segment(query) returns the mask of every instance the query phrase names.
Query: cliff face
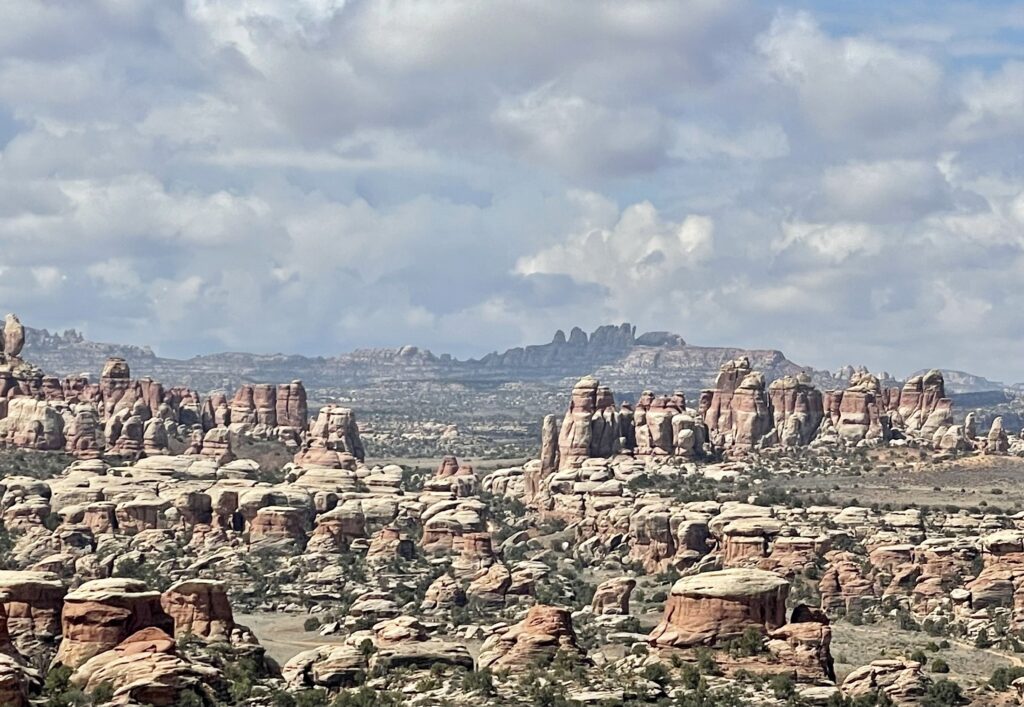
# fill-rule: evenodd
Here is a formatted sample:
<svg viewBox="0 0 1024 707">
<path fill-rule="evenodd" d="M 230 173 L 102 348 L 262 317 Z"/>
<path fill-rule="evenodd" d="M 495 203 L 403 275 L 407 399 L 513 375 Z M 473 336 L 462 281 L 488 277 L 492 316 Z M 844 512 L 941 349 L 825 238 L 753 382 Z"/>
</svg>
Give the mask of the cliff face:
<svg viewBox="0 0 1024 707">
<path fill-rule="evenodd" d="M 311 387 L 358 386 L 389 381 L 502 383 L 515 381 L 558 382 L 592 373 L 623 389 L 639 386 L 696 391 L 712 384 L 722 363 L 744 355 L 771 380 L 806 370 L 787 359 L 780 351 L 691 346 L 677 335 L 666 332 L 649 332 L 638 336 L 634 325 L 626 324 L 601 326 L 589 335 L 577 327 L 566 334 L 560 329 L 550 342 L 491 353 L 479 359 L 460 360 L 413 346 L 384 349 L 360 349 L 333 357 L 310 357 L 279 354 L 219 353 L 182 360 L 157 357 L 149 347 L 90 342 L 72 329 L 59 335 L 36 329 L 27 329 L 26 355 L 50 374 L 62 376 L 85 372 L 97 374 L 108 358 L 117 356 L 129 361 L 136 375 L 158 378 L 171 384 L 206 390 L 252 382 L 303 379 Z"/>
</svg>

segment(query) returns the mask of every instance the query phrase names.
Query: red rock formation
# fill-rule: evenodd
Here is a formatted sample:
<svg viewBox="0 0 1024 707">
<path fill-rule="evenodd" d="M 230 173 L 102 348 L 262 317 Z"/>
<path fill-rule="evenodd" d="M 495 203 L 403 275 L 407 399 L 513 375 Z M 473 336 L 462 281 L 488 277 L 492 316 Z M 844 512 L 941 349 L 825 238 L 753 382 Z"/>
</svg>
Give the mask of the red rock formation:
<svg viewBox="0 0 1024 707">
<path fill-rule="evenodd" d="M 931 430 L 936 429 L 946 417 L 945 412 L 949 411 L 952 403 L 945 396 L 944 379 L 941 372 L 933 369 L 925 374 L 909 378 L 901 389 L 892 388 L 887 391 L 887 409 L 894 414 L 894 419 L 900 424 L 894 425 L 913 432 L 921 431 L 928 424 L 934 413 L 939 412 L 938 417 L 931 420 Z M 949 419 L 948 424 L 953 421 Z"/>
<path fill-rule="evenodd" d="M 790 583 L 774 573 L 753 569 L 728 569 L 681 578 L 674 584 L 666 605 L 664 619 L 649 636 L 650 643 L 661 646 L 684 647 L 704 644 L 711 645 L 742 635 L 749 627 L 765 633 L 785 625 L 785 605 Z"/>
<path fill-rule="evenodd" d="M 415 545 L 411 539 L 395 527 L 385 527 L 372 536 L 366 557 L 367 562 L 376 563 L 385 563 L 397 558 L 410 559 L 415 556 Z"/>
<path fill-rule="evenodd" d="M 629 615 L 629 601 L 632 591 L 636 585 L 636 580 L 630 577 L 619 577 L 602 582 L 596 589 L 591 605 L 592 611 L 596 614 L 606 614 Z"/>
<path fill-rule="evenodd" d="M 891 437 L 889 417 L 886 413 L 881 398 L 881 389 L 877 377 L 869 374 L 860 374 L 851 379 L 850 387 L 840 393 L 833 392 L 831 402 L 833 406 L 838 402 L 837 418 L 834 422 L 840 437 L 851 444 L 866 440 L 886 441 Z"/>
<path fill-rule="evenodd" d="M 173 621 L 175 637 L 194 636 L 214 641 L 229 641 L 235 625 L 231 605 L 223 582 L 203 579 L 193 579 L 177 582 L 165 591 L 161 598 L 162 609 Z"/>
<path fill-rule="evenodd" d="M 494 668 L 522 669 L 549 662 L 558 651 L 583 658 L 582 652 L 577 644 L 570 613 L 567 609 L 545 605 L 534 605 L 528 611 L 524 620 L 513 626 L 505 633 L 491 635 L 481 647 L 478 662 L 479 669 Z"/>
<path fill-rule="evenodd" d="M 206 432 L 203 438 L 201 450 L 201 454 L 206 457 L 214 460 L 219 466 L 236 459 L 232 449 L 229 430 L 225 427 L 214 427 Z"/>
<path fill-rule="evenodd" d="M 305 509 L 288 506 L 267 506 L 259 509 L 249 527 L 250 542 L 284 540 L 291 541 L 303 546 L 306 544 L 306 535 L 308 519 L 308 515 Z"/>
<path fill-rule="evenodd" d="M 779 628 L 769 632 L 767 647 L 769 652 L 780 662 L 795 672 L 798 679 L 802 681 L 835 681 L 834 662 L 830 652 L 832 631 L 827 618 L 820 610 L 811 609 L 803 605 L 799 605 L 794 609 L 790 622 Z"/>
<path fill-rule="evenodd" d="M 316 519 L 316 526 L 307 546 L 307 553 L 318 552 L 333 553 L 347 551 L 353 540 L 367 538 L 366 519 L 357 501 L 355 504 L 347 503 L 319 515 Z"/>
<path fill-rule="evenodd" d="M 57 575 L 49 572 L 23 571 L 0 571 L 0 596 L 7 619 L 7 632 L 21 655 L 46 655 L 53 650 L 56 639 L 61 633 L 61 614 L 66 588 Z"/>
<path fill-rule="evenodd" d="M 772 382 L 768 390 L 774 419 L 773 423 L 781 445 L 789 447 L 807 445 L 815 437 L 824 415 L 824 408 L 822 394 L 810 382 L 809 376 L 803 374 L 797 377 L 787 376 Z"/>
<path fill-rule="evenodd" d="M 559 468 L 559 447 L 558 443 L 559 429 L 555 415 L 546 415 L 542 423 L 541 462 L 539 469 L 533 472 L 527 472 L 525 476 L 525 503 L 531 503 L 537 497 L 540 492 L 544 479 Z"/>
<path fill-rule="evenodd" d="M 6 315 L 3 334 L 4 344 L 0 350 L 9 357 L 14 358 L 19 358 L 25 343 L 25 333 L 24 328 L 16 314 L 10 313 Z"/>
<path fill-rule="evenodd" d="M 299 452 L 295 455 L 295 463 L 300 465 L 333 468 L 346 468 L 352 465 L 346 458 L 364 460 L 365 454 L 353 410 L 335 405 L 328 405 L 320 409 Z"/>
<path fill-rule="evenodd" d="M 859 558 L 851 553 L 834 551 L 826 554 L 826 558 L 829 564 L 819 583 L 819 590 L 822 608 L 831 613 L 846 613 L 863 608 L 875 600 L 876 594 L 873 581 L 863 575 Z"/>
<path fill-rule="evenodd" d="M 104 686 L 113 689 L 117 704 L 139 704 L 168 707 L 184 704 L 186 696 L 190 694 L 193 701 L 199 696 L 227 689 L 216 669 L 206 665 L 192 663 L 177 653 L 175 641 L 165 632 L 158 628 L 148 627 L 133 633 L 113 647 L 90 658 L 71 675 L 70 682 L 91 695 Z"/>
<path fill-rule="evenodd" d="M 309 417 L 306 391 L 301 381 L 295 380 L 288 384 L 281 384 L 277 386 L 276 399 L 276 413 L 277 425 L 294 428 L 298 430 L 305 430 L 308 424 Z"/>
<path fill-rule="evenodd" d="M 118 404 L 125 396 L 132 384 L 130 378 L 130 370 L 127 362 L 123 358 L 113 357 L 107 360 L 102 371 L 99 386 L 103 404 L 103 420 L 111 417 L 117 408 Z"/>
<path fill-rule="evenodd" d="M 26 397 L 17 397 L 7 402 L 7 415 L 0 423 L 0 443 L 5 443 L 10 446 L 45 451 L 63 450 L 66 443 L 64 433 L 64 421 L 59 412 L 45 401 Z"/>
<path fill-rule="evenodd" d="M 131 459 L 137 458 L 143 454 L 144 447 L 145 423 L 139 415 L 130 415 L 119 424 L 120 419 L 119 415 L 115 415 L 109 420 L 107 428 L 108 452 L 113 455 Z"/>
<path fill-rule="evenodd" d="M 65 430 L 66 444 L 66 451 L 80 459 L 97 459 L 101 457 L 103 452 L 103 441 L 98 410 L 90 403 L 78 403 L 74 409 L 74 417 Z"/>
<path fill-rule="evenodd" d="M 931 684 L 931 680 L 923 671 L 921 663 L 904 660 L 877 660 L 868 665 L 857 668 L 849 673 L 843 681 L 841 688 L 843 695 L 854 698 L 880 694 L 884 694 L 896 707 L 908 707 L 921 704 Z"/>
<path fill-rule="evenodd" d="M 592 438 L 591 421 L 596 409 L 598 381 L 591 377 L 585 377 L 576 383 L 572 391 L 570 405 L 560 428 L 558 442 L 560 467 L 564 468 L 579 465 L 582 461 L 590 456 L 590 447 Z"/>
<path fill-rule="evenodd" d="M 161 593 L 149 590 L 142 581 L 119 578 L 92 580 L 66 595 L 62 619 L 62 640 L 55 658 L 57 663 L 76 668 L 93 656 L 115 647 L 134 632 L 147 627 L 155 627 L 168 632 L 173 631 L 173 623 L 160 606 Z"/>
</svg>

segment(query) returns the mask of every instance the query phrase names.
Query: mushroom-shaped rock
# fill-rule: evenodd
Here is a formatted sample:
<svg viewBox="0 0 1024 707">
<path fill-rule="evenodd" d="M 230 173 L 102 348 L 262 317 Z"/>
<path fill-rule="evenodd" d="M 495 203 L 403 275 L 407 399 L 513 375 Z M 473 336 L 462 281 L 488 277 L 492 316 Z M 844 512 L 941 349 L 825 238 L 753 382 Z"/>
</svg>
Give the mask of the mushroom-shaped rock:
<svg viewBox="0 0 1024 707">
<path fill-rule="evenodd" d="M 789 590 L 789 582 L 775 573 L 762 570 L 736 568 L 684 577 L 675 583 L 667 600 L 664 619 L 649 636 L 654 645 L 683 647 L 705 644 L 710 645 L 742 635 L 749 627 L 764 633 L 785 625 L 786 598 Z"/>
<path fill-rule="evenodd" d="M 62 619 L 62 640 L 55 659 L 57 663 L 76 668 L 93 656 L 113 648 L 129 636 L 142 628 L 155 627 L 168 632 L 173 631 L 173 622 L 164 612 L 160 604 L 161 593 L 149 589 L 143 581 L 121 578 L 108 578 L 87 582 L 66 595 Z"/>
</svg>

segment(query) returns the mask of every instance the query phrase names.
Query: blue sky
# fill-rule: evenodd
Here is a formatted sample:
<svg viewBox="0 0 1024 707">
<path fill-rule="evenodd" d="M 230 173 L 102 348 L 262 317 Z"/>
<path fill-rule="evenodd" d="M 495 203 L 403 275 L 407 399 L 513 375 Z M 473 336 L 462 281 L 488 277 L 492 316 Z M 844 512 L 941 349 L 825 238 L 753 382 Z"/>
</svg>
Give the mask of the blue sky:
<svg viewBox="0 0 1024 707">
<path fill-rule="evenodd" d="M 340 0 L 10 1 L 0 36 L 0 305 L 32 326 L 82 328 L 91 338 L 149 344 L 162 354 L 179 356 L 224 349 L 328 354 L 363 346 L 420 345 L 465 356 L 548 339 L 555 329 L 630 320 L 642 330 L 673 330 L 692 343 L 781 348 L 794 360 L 819 367 L 860 364 L 899 375 L 927 366 L 957 367 L 1004 380 L 1024 380 L 1024 9 L 1020 3 L 771 3 L 735 0 L 680 2 L 344 2 Z"/>
</svg>

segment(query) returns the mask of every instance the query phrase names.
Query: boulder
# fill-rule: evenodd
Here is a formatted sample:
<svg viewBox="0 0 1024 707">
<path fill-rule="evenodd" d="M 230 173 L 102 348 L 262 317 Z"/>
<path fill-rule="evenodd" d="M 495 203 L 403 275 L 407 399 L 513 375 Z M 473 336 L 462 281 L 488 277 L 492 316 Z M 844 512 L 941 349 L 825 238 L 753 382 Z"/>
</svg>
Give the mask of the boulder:
<svg viewBox="0 0 1024 707">
<path fill-rule="evenodd" d="M 629 598 L 636 585 L 636 580 L 630 577 L 620 577 L 604 581 L 597 587 L 591 604 L 591 608 L 595 614 L 606 614 L 629 615 Z"/>
<path fill-rule="evenodd" d="M 3 334 L 3 346 L 0 350 L 7 356 L 13 358 L 19 357 L 23 349 L 25 342 L 25 330 L 18 317 L 12 313 L 7 313 L 5 320 Z"/>
<path fill-rule="evenodd" d="M 881 693 L 888 697 L 896 707 L 907 707 L 919 705 L 927 693 L 932 681 L 924 672 L 921 663 L 905 660 L 876 660 L 868 665 L 857 668 L 848 674 L 841 684 L 841 691 L 845 696 L 855 698 Z"/>
</svg>

